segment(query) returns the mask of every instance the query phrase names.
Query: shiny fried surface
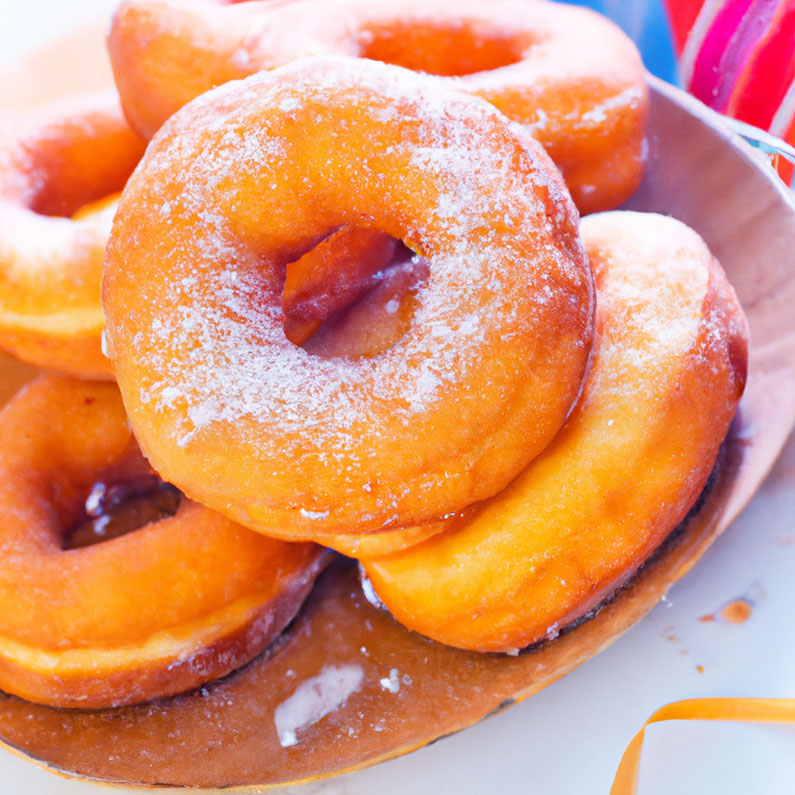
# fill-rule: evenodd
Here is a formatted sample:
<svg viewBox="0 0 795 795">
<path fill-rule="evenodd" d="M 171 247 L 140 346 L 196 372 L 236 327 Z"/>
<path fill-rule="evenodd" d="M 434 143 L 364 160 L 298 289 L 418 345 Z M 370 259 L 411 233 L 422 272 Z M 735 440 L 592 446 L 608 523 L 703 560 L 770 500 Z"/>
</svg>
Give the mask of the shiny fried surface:
<svg viewBox="0 0 795 795">
<path fill-rule="evenodd" d="M 452 520 L 445 532 L 403 552 L 363 562 L 379 598 L 404 625 L 443 643 L 480 651 L 509 651 L 557 634 L 558 629 L 588 612 L 628 579 L 680 522 L 704 488 L 744 388 L 747 365 L 747 330 L 743 313 L 723 273 L 699 237 L 680 222 L 658 215 L 616 212 L 585 218 L 581 227 L 597 283 L 597 338 L 591 370 L 582 396 L 567 423 L 546 450 L 501 493 L 479 505 L 474 514 Z"/>
<path fill-rule="evenodd" d="M 87 497 L 97 481 L 124 484 L 152 474 L 137 451 L 116 386 L 41 375 L 12 399 L 0 414 L 0 595 L 0 689 L 35 702 L 68 707 L 109 707 L 177 693 L 230 672 L 263 650 L 297 612 L 320 567 L 323 552 L 313 545 L 284 543 L 258 535 L 197 504 L 184 499 L 175 514 L 101 543 L 68 549 L 71 531 L 86 521 Z"/>
</svg>

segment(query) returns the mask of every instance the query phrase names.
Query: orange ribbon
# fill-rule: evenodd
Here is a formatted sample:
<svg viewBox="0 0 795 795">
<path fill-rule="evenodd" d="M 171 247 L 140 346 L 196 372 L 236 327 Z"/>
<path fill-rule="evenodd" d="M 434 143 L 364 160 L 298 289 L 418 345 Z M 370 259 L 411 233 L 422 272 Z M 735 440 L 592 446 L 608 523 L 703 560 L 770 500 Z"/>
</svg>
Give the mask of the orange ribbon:
<svg viewBox="0 0 795 795">
<path fill-rule="evenodd" d="M 795 699 L 727 698 L 696 698 L 669 703 L 653 713 L 629 744 L 623 755 L 610 791 L 610 795 L 635 795 L 642 748 L 646 728 L 651 724 L 670 720 L 707 720 L 795 724 Z"/>
</svg>

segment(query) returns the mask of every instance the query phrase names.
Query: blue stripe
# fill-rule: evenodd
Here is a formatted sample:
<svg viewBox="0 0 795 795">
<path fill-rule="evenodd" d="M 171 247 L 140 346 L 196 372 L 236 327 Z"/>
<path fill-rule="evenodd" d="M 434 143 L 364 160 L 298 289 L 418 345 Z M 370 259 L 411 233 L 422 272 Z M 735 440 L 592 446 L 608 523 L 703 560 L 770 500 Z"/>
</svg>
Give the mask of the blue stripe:
<svg viewBox="0 0 795 795">
<path fill-rule="evenodd" d="M 562 0 L 571 4 L 588 6 L 612 19 L 634 40 L 640 51 L 647 69 L 659 77 L 671 83 L 678 83 L 675 57 L 671 32 L 661 0 L 590 0 L 586 2 L 578 2 L 574 0 Z"/>
</svg>

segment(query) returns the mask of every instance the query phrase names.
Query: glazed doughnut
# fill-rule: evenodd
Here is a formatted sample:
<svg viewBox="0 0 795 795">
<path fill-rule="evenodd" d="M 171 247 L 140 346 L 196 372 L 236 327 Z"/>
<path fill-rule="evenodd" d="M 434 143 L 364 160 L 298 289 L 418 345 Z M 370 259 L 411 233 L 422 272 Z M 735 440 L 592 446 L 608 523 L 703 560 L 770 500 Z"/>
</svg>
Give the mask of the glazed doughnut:
<svg viewBox="0 0 795 795">
<path fill-rule="evenodd" d="M 44 375 L 25 387 L 0 413 L 0 503 L 4 512 L 0 530 L 0 689 L 35 702 L 64 707 L 98 708 L 143 701 L 187 690 L 245 664 L 269 644 L 297 612 L 322 564 L 323 552 L 313 545 L 283 543 L 254 533 L 197 504 L 183 500 L 175 514 L 117 538 L 89 546 L 67 543 L 69 531 L 86 518 L 85 502 L 96 482 L 121 483 L 152 474 L 137 451 L 116 386 Z"/>
<path fill-rule="evenodd" d="M 578 406 L 551 445 L 507 489 L 426 542 L 393 556 L 364 560 L 364 567 L 379 597 L 401 624 L 446 644 L 481 651 L 512 651 L 549 637 L 599 605 L 632 576 L 683 519 L 704 488 L 743 391 L 747 364 L 747 332 L 744 316 L 723 273 L 699 236 L 679 222 L 663 216 L 616 212 L 585 218 L 581 227 L 597 283 L 597 331 L 592 368 Z"/>
<path fill-rule="evenodd" d="M 635 46 L 614 24 L 589 10 L 540 0 L 459 0 L 297 0 L 288 3 L 250 2 L 232 6 L 209 3 L 179 4 L 173 0 L 126 0 L 116 12 L 108 42 L 114 74 L 128 119 L 141 134 L 149 138 L 178 108 L 209 88 L 308 55 L 337 54 L 370 58 L 437 75 L 440 82 L 491 101 L 508 117 L 526 126 L 542 143 L 562 171 L 581 213 L 615 208 L 633 193 L 641 178 L 643 166 L 642 145 L 648 99 L 643 67 Z"/>
<path fill-rule="evenodd" d="M 577 230 L 577 213 L 534 142 L 527 148 L 493 106 L 398 67 L 348 58 L 308 59 L 209 91 L 174 116 L 151 144 L 122 197 L 106 255 L 103 294 L 109 350 L 137 438 L 158 472 L 193 498 L 254 529 L 296 539 L 323 533 L 369 532 L 431 521 L 502 489 L 555 435 L 578 395 L 589 355 L 593 318 L 592 278 Z M 400 241 L 429 262 L 429 276 L 405 336 L 377 356 L 355 360 L 313 356 L 285 339 L 281 306 L 281 269 L 345 224 L 376 229 Z"/>
<path fill-rule="evenodd" d="M 101 97 L 50 106 L 25 117 L 5 117 L 0 132 L 0 347 L 35 365 L 86 377 L 112 378 L 111 365 L 101 351 L 102 314 L 100 296 L 102 257 L 114 210 L 101 200 L 121 189 L 143 153 L 144 143 L 131 131 L 122 116 L 116 99 Z M 100 205 L 79 210 L 98 201 Z"/>
</svg>

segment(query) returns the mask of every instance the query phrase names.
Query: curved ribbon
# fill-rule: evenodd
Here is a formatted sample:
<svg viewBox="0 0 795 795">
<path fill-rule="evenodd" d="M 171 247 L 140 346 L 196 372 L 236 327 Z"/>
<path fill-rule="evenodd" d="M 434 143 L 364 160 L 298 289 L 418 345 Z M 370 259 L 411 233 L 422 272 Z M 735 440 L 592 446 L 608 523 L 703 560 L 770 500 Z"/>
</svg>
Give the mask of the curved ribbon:
<svg viewBox="0 0 795 795">
<path fill-rule="evenodd" d="M 646 728 L 652 724 L 672 720 L 700 720 L 795 724 L 795 699 L 775 698 L 725 698 L 696 698 L 669 703 L 653 713 L 627 747 L 620 762 L 609 795 L 635 795 L 643 742 Z"/>
</svg>

